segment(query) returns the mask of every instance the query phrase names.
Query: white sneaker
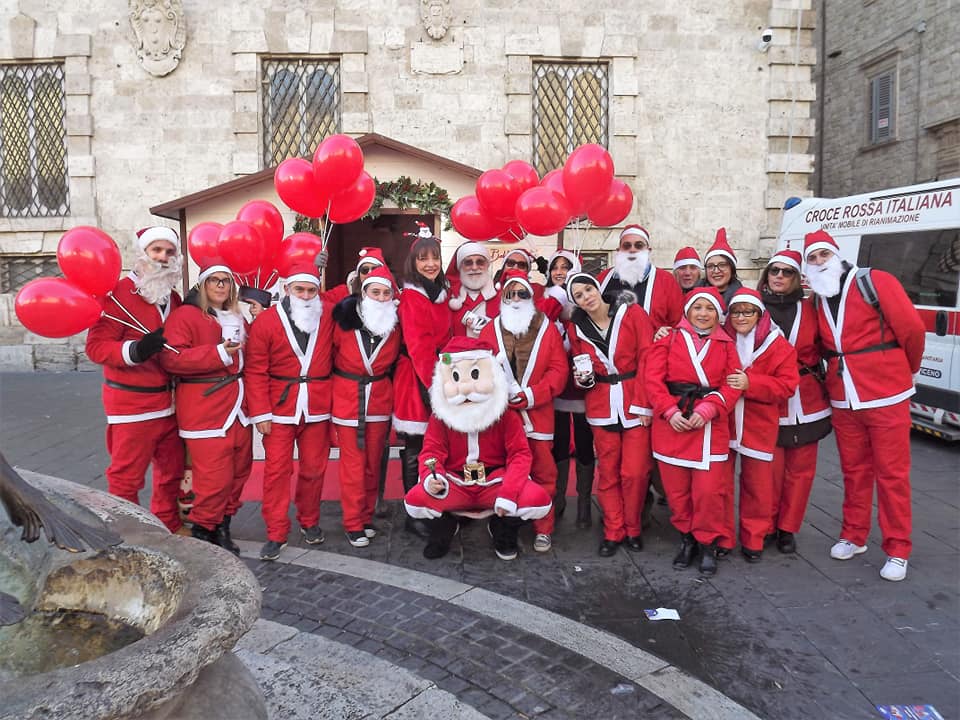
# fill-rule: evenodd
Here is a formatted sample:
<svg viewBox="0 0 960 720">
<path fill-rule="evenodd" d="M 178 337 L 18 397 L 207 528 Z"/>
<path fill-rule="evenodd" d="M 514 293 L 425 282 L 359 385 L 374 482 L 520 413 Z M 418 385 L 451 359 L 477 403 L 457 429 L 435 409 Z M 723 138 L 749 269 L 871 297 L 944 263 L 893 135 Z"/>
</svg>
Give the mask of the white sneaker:
<svg viewBox="0 0 960 720">
<path fill-rule="evenodd" d="M 552 540 L 550 535 L 539 533 L 541 534 L 536 534 L 533 545 L 533 549 L 537 552 L 543 553 L 544 552 L 548 552 L 552 546 Z"/>
<path fill-rule="evenodd" d="M 845 539 L 840 539 L 837 543 L 833 545 L 830 551 L 830 557 L 839 560 L 848 560 L 867 551 L 867 546 L 858 546 Z"/>
<path fill-rule="evenodd" d="M 908 560 L 904 558 L 893 557 L 889 557 L 880 572 L 880 576 L 886 580 L 895 582 L 900 581 L 905 579 L 907 571 Z"/>
</svg>

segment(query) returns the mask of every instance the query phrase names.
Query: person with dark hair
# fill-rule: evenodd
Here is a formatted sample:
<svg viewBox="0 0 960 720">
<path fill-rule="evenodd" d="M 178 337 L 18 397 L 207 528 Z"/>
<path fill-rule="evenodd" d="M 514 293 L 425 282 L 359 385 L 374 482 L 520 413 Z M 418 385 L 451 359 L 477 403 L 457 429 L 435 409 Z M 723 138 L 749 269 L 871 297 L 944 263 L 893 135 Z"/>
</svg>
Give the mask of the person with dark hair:
<svg viewBox="0 0 960 720">
<path fill-rule="evenodd" d="M 742 287 L 742 283 L 737 277 L 737 257 L 728 242 L 725 227 L 717 230 L 714 243 L 708 250 L 704 257 L 707 284 L 717 289 L 726 305 L 734 293 Z"/>
</svg>

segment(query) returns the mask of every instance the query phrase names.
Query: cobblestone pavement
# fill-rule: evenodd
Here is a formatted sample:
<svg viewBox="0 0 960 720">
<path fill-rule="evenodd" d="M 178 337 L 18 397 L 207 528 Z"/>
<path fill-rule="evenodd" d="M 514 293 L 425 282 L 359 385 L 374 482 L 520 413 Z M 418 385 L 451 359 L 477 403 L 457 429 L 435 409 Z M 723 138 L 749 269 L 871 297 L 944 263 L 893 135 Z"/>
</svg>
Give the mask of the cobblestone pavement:
<svg viewBox="0 0 960 720">
<path fill-rule="evenodd" d="M 915 545 L 908 580 L 897 584 L 882 581 L 877 574 L 884 560 L 876 527 L 869 539 L 870 551 L 846 563 L 831 560 L 827 553 L 839 530 L 842 486 L 833 439 L 823 442 L 815 489 L 794 557 L 768 551 L 759 565 L 748 565 L 736 554 L 721 564 L 719 575 L 705 582 L 694 572 L 674 572 L 669 563 L 677 539 L 663 507 L 656 508 L 653 523 L 644 532 L 645 551 L 602 559 L 595 554 L 601 537 L 597 521 L 592 531 L 575 531 L 572 516 L 560 520 L 551 553 L 533 554 L 529 532 L 521 536 L 523 553 L 513 564 L 496 560 L 480 522 L 464 528 L 448 557 L 435 562 L 422 559 L 420 542 L 403 532 L 401 505 L 391 502 L 388 516 L 376 521 L 382 532 L 367 549 L 352 549 L 340 530 L 339 505 L 325 502 L 321 519 L 328 536 L 323 551 L 423 572 L 526 603 L 614 635 L 680 669 L 764 718 L 875 718 L 874 704 L 934 704 L 945 718 L 960 718 L 960 449 L 923 436 L 913 440 Z M 473 687 L 448 687 L 450 694 L 475 708 L 524 713 L 525 705 L 512 706 L 503 696 L 517 686 L 561 717 L 610 717 L 652 704 L 651 717 L 676 717 L 643 688 L 573 650 L 542 645 L 535 635 L 478 618 L 473 626 L 485 639 L 456 645 L 479 655 L 432 655 L 437 639 L 466 631 L 468 616 L 433 598 L 382 586 L 372 577 L 361 580 L 335 572 L 256 562 L 252 564 L 265 589 L 264 618 L 308 635 L 373 653 L 411 672 L 439 673 L 471 683 Z M 99 377 L 93 373 L 0 374 L 0 446 L 14 464 L 104 488 L 103 416 L 99 404 Z M 491 646 L 506 633 L 506 639 L 530 635 L 532 645 L 511 641 L 531 654 L 518 660 L 508 655 L 506 668 L 524 668 L 553 686 L 528 687 L 520 674 L 497 672 L 499 685 L 477 668 L 489 671 Z M 234 521 L 235 534 L 255 550 L 265 537 L 258 504 L 249 502 Z M 648 622 L 643 608 L 677 608 L 680 622 Z M 427 638 L 397 629 L 394 614 L 434 630 Z M 297 588 L 299 604 L 282 606 L 286 588 Z M 611 693 L 620 683 L 632 689 L 622 695 Z M 292 532 L 290 553 L 300 541 Z M 578 684 L 581 678 L 593 678 L 589 687 Z M 589 696 L 575 712 L 572 703 Z M 344 601 L 348 610 L 327 606 Z M 417 607 L 422 615 L 403 617 Z M 395 599 L 404 612 L 390 609 Z"/>
</svg>

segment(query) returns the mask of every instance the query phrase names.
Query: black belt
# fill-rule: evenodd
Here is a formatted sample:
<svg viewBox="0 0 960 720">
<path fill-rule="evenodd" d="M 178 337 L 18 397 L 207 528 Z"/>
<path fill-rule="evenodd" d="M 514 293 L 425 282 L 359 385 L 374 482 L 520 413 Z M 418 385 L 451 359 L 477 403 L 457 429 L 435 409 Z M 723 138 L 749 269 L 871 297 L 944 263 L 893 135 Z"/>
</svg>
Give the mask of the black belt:
<svg viewBox="0 0 960 720">
<path fill-rule="evenodd" d="M 172 390 L 174 386 L 170 383 L 162 386 L 139 386 L 123 384 L 109 379 L 104 379 L 104 385 L 116 389 L 133 392 L 150 394 L 168 392 Z"/>
<path fill-rule="evenodd" d="M 823 382 L 825 379 L 825 370 L 820 362 L 815 365 L 809 365 L 801 364 L 799 371 L 799 376 L 809 375 L 813 375 L 818 381 Z"/>
<path fill-rule="evenodd" d="M 838 376 L 842 376 L 845 366 L 843 356 L 862 354 L 883 351 L 900 347 L 896 341 L 887 341 L 856 350 L 851 351 L 839 352 L 827 350 L 823 351 L 823 356 L 828 359 L 838 358 Z"/>
<path fill-rule="evenodd" d="M 365 390 L 366 386 L 389 377 L 389 373 L 383 373 L 375 375 L 364 375 L 356 374 L 334 368 L 333 373 L 338 376 L 358 383 L 358 405 L 357 444 L 359 449 L 365 449 L 365 426 L 366 422 L 365 401 Z"/>
<path fill-rule="evenodd" d="M 718 388 L 714 387 L 702 386 L 694 383 L 672 382 L 666 382 L 667 388 L 669 393 L 678 398 L 678 406 L 684 418 L 688 418 L 692 415 L 694 406 L 696 401 L 705 397 L 712 392 L 716 392 Z"/>
<path fill-rule="evenodd" d="M 271 374 L 268 376 L 274 380 L 280 381 L 286 383 L 281 393 L 279 400 L 279 404 L 283 404 L 286 400 L 292 387 L 297 384 L 322 381 L 328 379 L 330 375 L 320 376 L 282 376 Z"/>
<path fill-rule="evenodd" d="M 630 372 L 618 374 L 598 375 L 595 376 L 595 381 L 601 383 L 614 385 L 626 380 L 635 378 L 637 374 L 635 370 Z"/>
<path fill-rule="evenodd" d="M 206 397 L 234 382 L 242 378 L 241 374 L 230 375 L 214 377 L 178 377 L 177 382 L 183 384 L 211 384 L 212 386 L 203 392 L 201 396 Z"/>
</svg>

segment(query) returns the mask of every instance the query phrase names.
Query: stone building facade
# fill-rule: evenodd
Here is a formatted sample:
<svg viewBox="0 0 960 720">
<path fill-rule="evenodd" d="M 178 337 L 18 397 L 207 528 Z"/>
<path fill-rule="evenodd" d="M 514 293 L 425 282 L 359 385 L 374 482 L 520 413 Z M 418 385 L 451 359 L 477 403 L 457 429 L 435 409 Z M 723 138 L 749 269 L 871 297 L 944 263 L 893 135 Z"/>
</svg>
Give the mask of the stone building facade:
<svg viewBox="0 0 960 720">
<path fill-rule="evenodd" d="M 817 196 L 836 197 L 960 176 L 960 52 L 957 40 L 960 35 L 960 4 L 955 0 L 922 0 L 913 3 L 894 0 L 819 0 L 817 41 L 819 56 L 815 74 L 821 100 L 816 109 L 819 127 L 814 191 Z"/>
<path fill-rule="evenodd" d="M 51 63 L 62 70 L 66 201 L 58 212 L 23 217 L 4 206 L 0 182 L 0 263 L 51 255 L 63 231 L 80 224 L 102 227 L 128 252 L 132 231 L 152 221 L 147 208 L 270 166 L 264 96 L 271 88 L 264 71 L 268 60 L 330 63 L 336 70 L 334 130 L 355 135 L 374 132 L 477 168 L 495 168 L 512 159 L 532 160 L 543 113 L 536 82 L 544 63 L 572 63 L 603 68 L 603 139 L 615 161 L 617 175 L 633 188 L 636 206 L 625 222 L 644 223 L 653 237 L 655 262 L 668 266 L 681 245 L 707 249 L 717 228 L 724 225 L 746 272 L 771 253 L 785 197 L 807 194 L 813 168 L 815 19 L 812 0 L 699 0 L 666 4 L 652 0 L 547 1 L 461 0 L 271 0 L 210 3 L 199 0 L 130 0 L 130 8 L 167 9 L 181 23 L 151 45 L 131 18 L 127 3 L 93 3 L 86 0 L 0 0 L 0 72 L 14 73 L 39 63 Z M 43 342 L 16 325 L 10 292 L 0 295 L 0 344 L 11 346 Z M 55 351 L 0 349 L 0 366 L 24 366 Z M 590 232 L 583 247 L 594 254 L 614 249 L 617 230 Z M 763 30 L 773 30 L 769 48 L 758 44 Z"/>
</svg>

